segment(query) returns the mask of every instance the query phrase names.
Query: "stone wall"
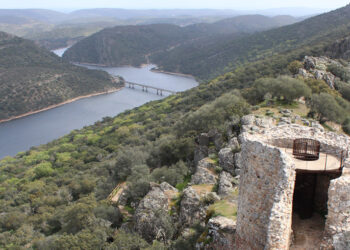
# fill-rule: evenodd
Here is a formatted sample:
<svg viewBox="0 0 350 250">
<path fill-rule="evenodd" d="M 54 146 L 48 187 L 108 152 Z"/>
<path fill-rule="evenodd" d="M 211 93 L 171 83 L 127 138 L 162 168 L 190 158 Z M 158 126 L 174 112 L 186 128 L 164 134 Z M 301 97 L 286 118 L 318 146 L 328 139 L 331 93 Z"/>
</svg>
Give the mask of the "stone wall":
<svg viewBox="0 0 350 250">
<path fill-rule="evenodd" d="M 236 249 L 288 249 L 291 231 L 291 221 L 293 193 L 295 178 L 295 167 L 291 159 L 287 155 L 277 148 L 270 146 L 258 141 L 247 140 L 243 137 L 242 149 L 240 158 L 245 160 L 239 162 L 241 170 L 240 189 L 238 204 L 236 240 Z"/>
<path fill-rule="evenodd" d="M 253 115 L 249 115 L 242 118 L 243 132 L 240 136 L 241 141 L 249 139 L 250 140 L 261 141 L 277 147 L 288 148 L 292 148 L 294 139 L 305 138 L 314 139 L 320 141 L 321 145 L 320 152 L 328 154 L 341 158 L 342 154 L 345 159 L 344 166 L 346 168 L 350 168 L 350 138 L 344 134 L 339 134 L 332 132 L 325 131 L 317 127 L 311 127 L 294 124 L 289 124 L 276 126 L 272 123 L 270 118 L 257 118 Z"/>
<path fill-rule="evenodd" d="M 350 243 L 350 176 L 346 175 L 341 177 L 337 179 L 332 180 L 329 188 L 328 199 L 328 212 L 325 229 L 325 240 L 329 246 L 333 246 L 335 250 L 345 249 L 349 249 Z"/>
</svg>

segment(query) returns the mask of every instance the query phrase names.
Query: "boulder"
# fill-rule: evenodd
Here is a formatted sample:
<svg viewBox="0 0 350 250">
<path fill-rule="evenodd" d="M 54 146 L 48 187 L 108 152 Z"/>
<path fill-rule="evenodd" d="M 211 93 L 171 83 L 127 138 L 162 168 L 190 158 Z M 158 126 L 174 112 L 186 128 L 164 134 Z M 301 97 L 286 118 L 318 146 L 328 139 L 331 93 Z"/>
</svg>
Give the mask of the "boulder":
<svg viewBox="0 0 350 250">
<path fill-rule="evenodd" d="M 335 87 L 335 81 L 336 77 L 331 73 L 328 72 L 323 75 L 323 80 L 327 83 L 330 88 L 334 89 Z"/>
<path fill-rule="evenodd" d="M 224 171 L 220 174 L 219 178 L 218 187 L 218 195 L 221 197 L 226 197 L 233 193 L 235 189 L 234 186 L 234 181 L 235 181 L 233 177 L 230 173 Z"/>
<path fill-rule="evenodd" d="M 234 164 L 234 153 L 233 153 L 231 148 L 224 148 L 222 149 L 221 149 L 218 155 L 219 157 L 219 164 L 222 169 L 232 174 L 234 174 L 235 167 Z"/>
<path fill-rule="evenodd" d="M 146 241 L 151 242 L 154 240 L 158 240 L 165 241 L 169 239 L 173 236 L 173 223 L 169 215 L 169 199 L 165 193 L 167 191 L 174 191 L 174 188 L 170 185 L 166 183 L 162 183 L 161 185 L 153 184 L 151 190 L 141 201 L 138 206 L 136 210 L 133 218 L 134 222 L 135 231 L 143 237 Z"/>
<path fill-rule="evenodd" d="M 317 64 L 316 61 L 317 60 L 313 57 L 310 57 L 306 56 L 304 60 L 304 67 L 306 70 L 315 69 Z"/>
<path fill-rule="evenodd" d="M 232 151 L 235 152 L 239 151 L 240 149 L 240 145 L 237 137 L 234 137 L 230 139 L 227 146 L 229 149 L 230 147 Z"/>
<path fill-rule="evenodd" d="M 255 115 L 250 114 L 252 115 L 247 115 L 242 117 L 241 122 L 242 125 L 247 125 L 249 126 L 254 125 L 255 119 Z"/>
<path fill-rule="evenodd" d="M 205 158 L 208 157 L 209 153 L 209 150 L 207 146 L 198 146 L 195 148 L 194 155 L 194 160 L 195 166 L 197 166 L 199 161 L 200 161 Z"/>
<path fill-rule="evenodd" d="M 236 222 L 233 220 L 222 216 L 218 216 L 210 219 L 207 226 L 208 228 L 208 232 L 205 238 L 202 239 L 202 242 L 197 243 L 196 249 L 214 250 L 231 249 L 236 249 L 235 244 Z M 207 245 L 206 242 L 211 242 Z"/>
<path fill-rule="evenodd" d="M 199 137 L 198 135 L 198 142 L 199 146 L 208 146 L 209 144 L 209 135 L 206 133 L 202 133 L 202 135 L 201 133 Z"/>
<path fill-rule="evenodd" d="M 206 207 L 201 201 L 200 197 L 194 189 L 190 187 L 188 187 L 183 191 L 183 195 L 180 206 L 180 221 L 183 228 L 190 227 L 196 224 L 201 223 L 203 224 L 206 217 Z"/>
<path fill-rule="evenodd" d="M 198 162 L 198 163 L 195 174 L 192 176 L 191 183 L 192 185 L 209 184 L 216 184 L 217 180 L 217 177 L 213 174 L 212 169 L 214 169 L 215 165 L 212 163 L 210 159 L 206 158 L 205 158 Z"/>
<path fill-rule="evenodd" d="M 216 151 L 219 151 L 221 148 L 223 143 L 223 139 L 221 133 L 220 133 L 215 129 L 211 130 L 210 130 L 208 134 L 210 138 L 210 142 L 213 142 L 215 146 Z"/>
</svg>

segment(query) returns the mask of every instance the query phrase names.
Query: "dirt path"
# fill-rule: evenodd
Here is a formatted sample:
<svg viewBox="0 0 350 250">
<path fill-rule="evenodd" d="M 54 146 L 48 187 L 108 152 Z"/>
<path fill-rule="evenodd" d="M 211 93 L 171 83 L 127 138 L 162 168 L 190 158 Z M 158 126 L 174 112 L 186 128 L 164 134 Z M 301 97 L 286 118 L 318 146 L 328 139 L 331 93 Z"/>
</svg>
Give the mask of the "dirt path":
<svg viewBox="0 0 350 250">
<path fill-rule="evenodd" d="M 323 237 L 324 226 L 325 220 L 318 213 L 314 213 L 313 217 L 305 220 L 301 220 L 297 214 L 293 214 L 293 227 L 292 225 L 294 237 L 292 246 L 291 246 L 290 250 L 316 250 L 320 249 L 320 245 Z"/>
</svg>

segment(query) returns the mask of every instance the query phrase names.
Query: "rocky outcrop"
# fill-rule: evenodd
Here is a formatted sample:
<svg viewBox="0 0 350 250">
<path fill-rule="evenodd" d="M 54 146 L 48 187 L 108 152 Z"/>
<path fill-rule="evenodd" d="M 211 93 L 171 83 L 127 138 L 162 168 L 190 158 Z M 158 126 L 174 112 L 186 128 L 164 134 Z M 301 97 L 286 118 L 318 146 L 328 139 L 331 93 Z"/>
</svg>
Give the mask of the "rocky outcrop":
<svg viewBox="0 0 350 250">
<path fill-rule="evenodd" d="M 208 157 L 208 150 L 210 139 L 207 133 L 202 133 L 197 139 L 197 146 L 195 149 L 194 155 L 194 159 L 195 165 L 197 165 L 199 161 L 200 161 L 205 158 Z"/>
<path fill-rule="evenodd" d="M 223 171 L 220 175 L 218 185 L 218 195 L 221 197 L 226 197 L 232 195 L 232 194 L 235 190 L 235 184 L 233 183 L 237 182 L 230 173 Z"/>
<path fill-rule="evenodd" d="M 141 201 L 138 207 L 135 212 L 134 218 L 135 231 L 139 233 L 143 238 L 149 242 L 151 242 L 156 239 L 164 242 L 172 237 L 174 232 L 173 231 L 174 226 L 172 220 L 169 215 L 169 196 L 167 193 L 168 191 L 176 193 L 176 189 L 167 183 L 163 183 L 160 185 L 156 184 L 152 184 L 151 190 Z"/>
<path fill-rule="evenodd" d="M 335 87 L 335 83 L 336 77 L 331 73 L 327 71 L 328 66 L 332 64 L 339 65 L 340 67 L 340 63 L 336 61 L 326 57 L 316 57 L 306 56 L 303 62 L 304 68 L 299 69 L 299 71 L 298 75 L 299 75 L 305 78 L 313 78 L 319 80 L 323 80 L 327 83 L 330 88 L 334 89 Z"/>
<path fill-rule="evenodd" d="M 235 249 L 234 241 L 234 237 L 236 230 L 236 222 L 233 220 L 222 216 L 218 216 L 210 219 L 207 226 L 208 228 L 208 232 L 206 237 L 210 243 L 206 245 L 202 243 L 197 244 L 197 249 L 217 250 L 228 249 Z"/>
<path fill-rule="evenodd" d="M 234 175 L 235 173 L 234 158 L 234 154 L 231 148 L 224 148 L 222 149 L 221 149 L 218 155 L 219 159 L 219 164 L 222 169 Z"/>
<path fill-rule="evenodd" d="M 217 180 L 217 178 L 215 174 L 213 173 L 215 165 L 212 162 L 209 158 L 204 158 L 199 162 L 195 173 L 192 177 L 191 182 L 192 185 L 209 184 L 216 184 Z"/>
<path fill-rule="evenodd" d="M 202 223 L 203 224 L 206 217 L 206 206 L 201 202 L 201 198 L 197 193 L 192 187 L 187 187 L 183 192 L 182 198 L 180 206 L 180 223 L 183 228 L 189 227 L 194 225 L 198 223 Z"/>
</svg>

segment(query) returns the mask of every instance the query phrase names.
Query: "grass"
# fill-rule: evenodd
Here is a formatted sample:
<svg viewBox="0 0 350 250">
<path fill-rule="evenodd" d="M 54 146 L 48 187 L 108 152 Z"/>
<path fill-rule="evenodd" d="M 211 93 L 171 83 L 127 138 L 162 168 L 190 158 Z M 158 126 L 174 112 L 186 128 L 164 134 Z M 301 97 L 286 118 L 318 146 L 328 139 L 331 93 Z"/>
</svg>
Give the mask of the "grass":
<svg viewBox="0 0 350 250">
<path fill-rule="evenodd" d="M 208 184 L 203 184 L 199 185 L 193 185 L 192 188 L 196 191 L 198 195 L 202 195 L 207 193 L 212 192 L 214 185 Z"/>
<path fill-rule="evenodd" d="M 212 217 L 221 216 L 235 220 L 236 220 L 237 212 L 237 205 L 226 200 L 222 200 L 212 204 L 209 208 L 209 210 L 212 211 Z"/>
</svg>

